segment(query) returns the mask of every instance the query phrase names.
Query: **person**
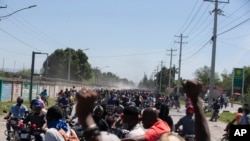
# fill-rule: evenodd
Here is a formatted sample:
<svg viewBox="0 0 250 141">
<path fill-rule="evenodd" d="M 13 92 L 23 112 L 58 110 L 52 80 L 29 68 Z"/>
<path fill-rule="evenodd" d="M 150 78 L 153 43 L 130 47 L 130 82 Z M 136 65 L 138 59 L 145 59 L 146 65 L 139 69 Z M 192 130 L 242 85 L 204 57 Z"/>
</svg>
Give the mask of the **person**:
<svg viewBox="0 0 250 141">
<path fill-rule="evenodd" d="M 93 116 L 95 123 L 97 123 L 98 128 L 99 126 L 100 131 L 110 131 L 110 128 L 106 120 L 103 119 L 103 115 L 104 111 L 103 107 L 100 105 L 96 105 L 93 110 Z"/>
<path fill-rule="evenodd" d="M 55 105 L 48 108 L 46 116 L 47 122 L 47 127 L 45 135 L 45 141 L 65 141 L 66 139 L 65 135 L 68 136 L 72 136 L 76 137 L 76 133 L 72 130 L 63 118 L 63 113 L 60 107 L 59 107 Z"/>
<path fill-rule="evenodd" d="M 16 104 L 13 104 L 7 116 L 4 117 L 4 119 L 14 120 L 18 121 L 17 120 L 25 118 L 28 114 L 28 109 L 23 103 L 24 101 L 22 96 L 18 96 L 16 100 Z M 11 129 L 11 124 L 7 122 L 6 125 L 7 130 L 10 131 Z M 7 140 L 9 139 L 9 131 L 8 133 Z"/>
<path fill-rule="evenodd" d="M 40 101 L 42 105 L 43 110 L 45 108 L 45 104 L 43 100 L 42 100 L 40 95 L 37 95 L 36 98 L 36 100 Z"/>
<path fill-rule="evenodd" d="M 234 118 L 231 122 L 233 125 L 236 121 L 236 125 L 239 125 L 240 123 L 240 118 L 242 117 L 243 113 L 243 108 L 241 107 L 239 107 L 236 114 L 235 114 Z"/>
<path fill-rule="evenodd" d="M 181 125 L 182 127 L 182 129 L 180 133 L 179 134 L 180 136 L 185 137 L 187 135 L 194 135 L 195 133 L 195 122 L 193 117 L 194 113 L 194 110 L 193 105 L 192 107 L 191 105 L 187 107 L 186 110 L 186 115 L 184 117 L 180 118 L 180 119 L 175 125 L 175 130 L 178 130 Z"/>
<path fill-rule="evenodd" d="M 41 98 L 48 107 L 48 99 L 47 101 L 48 98 L 47 89 L 44 89 L 40 94 Z"/>
<path fill-rule="evenodd" d="M 202 85 L 200 81 L 196 80 L 186 80 L 182 82 L 182 84 L 183 88 L 186 93 L 188 97 L 190 97 L 192 104 L 194 108 L 195 116 L 195 129 L 199 129 L 200 130 L 195 130 L 195 137 L 197 141 L 209 141 L 211 140 L 211 136 L 209 130 L 208 124 L 203 110 L 202 101 L 200 97 L 198 96 L 201 94 L 202 90 Z"/>
<path fill-rule="evenodd" d="M 174 132 L 174 123 L 172 118 L 169 114 L 169 107 L 166 103 L 162 103 L 161 107 L 160 105 L 159 118 L 165 121 L 169 126 L 172 132 L 173 130 Z"/>
<path fill-rule="evenodd" d="M 95 103 L 98 97 L 98 93 L 95 91 L 86 87 L 83 87 L 82 89 L 78 91 L 77 95 L 77 99 L 78 101 L 76 104 L 76 114 L 78 118 L 79 123 L 82 125 L 84 132 L 84 136 L 86 141 L 120 141 L 120 139 L 115 135 L 106 131 L 100 131 L 93 118 L 92 113 Z"/>
<path fill-rule="evenodd" d="M 146 130 L 145 134 L 140 136 L 131 137 L 120 139 L 123 141 L 135 141 L 133 140 L 140 141 L 155 141 L 159 139 L 164 133 L 171 133 L 171 130 L 168 124 L 164 121 L 159 118 L 158 119 L 158 114 L 157 110 L 154 109 L 150 107 L 145 109 L 144 108 L 141 119 L 143 126 Z"/>
<path fill-rule="evenodd" d="M 248 108 L 246 107 L 244 108 L 243 109 L 243 114 L 239 120 L 239 125 L 249 125 L 250 123 L 250 112 Z"/>
<path fill-rule="evenodd" d="M 186 140 L 177 134 L 173 133 L 166 133 L 164 134 L 160 137 L 159 141 L 184 141 Z"/>
<path fill-rule="evenodd" d="M 46 114 L 42 112 L 42 102 L 39 100 L 37 100 L 32 103 L 32 108 L 33 108 L 31 113 L 29 113 L 27 117 L 23 120 L 23 123 L 27 124 L 30 123 L 30 125 L 36 124 L 36 128 L 38 128 L 42 130 L 45 130 L 46 124 L 45 115 Z M 42 141 L 44 140 L 42 134 L 40 132 L 36 133 L 35 131 L 32 131 L 35 137 L 35 140 L 38 141 Z"/>
<path fill-rule="evenodd" d="M 211 106 L 213 110 L 212 113 L 210 120 L 211 121 L 215 121 L 216 122 L 219 115 L 219 111 L 221 107 L 219 100 L 218 99 L 214 101 L 216 102 Z"/>
<path fill-rule="evenodd" d="M 125 109 L 123 111 L 123 125 L 124 123 L 127 127 L 128 132 L 125 134 L 125 138 L 130 137 L 140 136 L 145 134 L 144 128 L 142 126 L 140 122 L 140 114 L 138 110 L 135 106 L 127 106 L 129 107 L 125 107 Z"/>
<path fill-rule="evenodd" d="M 232 95 L 230 98 L 231 108 L 233 108 L 234 102 L 234 97 Z"/>
</svg>

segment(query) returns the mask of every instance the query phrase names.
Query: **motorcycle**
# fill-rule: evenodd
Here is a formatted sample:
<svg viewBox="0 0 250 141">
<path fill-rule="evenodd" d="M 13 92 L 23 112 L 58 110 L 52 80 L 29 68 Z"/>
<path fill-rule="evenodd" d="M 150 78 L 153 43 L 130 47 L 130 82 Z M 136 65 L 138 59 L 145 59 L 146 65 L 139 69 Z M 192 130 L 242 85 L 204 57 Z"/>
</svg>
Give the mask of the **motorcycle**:
<svg viewBox="0 0 250 141">
<path fill-rule="evenodd" d="M 66 120 L 70 127 L 70 128 L 74 130 L 76 134 L 80 141 L 85 141 L 85 137 L 83 136 L 83 132 L 84 132 L 82 127 L 81 124 L 80 124 L 77 122 L 73 120 Z"/>
<path fill-rule="evenodd" d="M 178 129 L 174 131 L 176 132 L 176 133 L 181 136 L 186 140 L 184 141 L 195 141 L 196 139 L 195 138 L 195 134 L 187 134 L 183 135 L 182 132 L 182 130 L 180 129 Z"/>
<path fill-rule="evenodd" d="M 7 124 L 11 125 L 10 126 L 10 130 L 5 130 L 4 134 L 7 136 L 7 140 L 10 141 L 15 141 L 20 140 L 20 130 L 23 124 L 21 119 L 14 118 L 10 118 L 8 119 L 7 120 Z"/>
<path fill-rule="evenodd" d="M 225 132 L 222 136 L 222 137 L 221 141 L 229 141 L 229 136 L 230 126 L 233 124 L 231 122 L 227 122 L 229 123 L 227 124 L 225 129 L 224 130 Z"/>
</svg>

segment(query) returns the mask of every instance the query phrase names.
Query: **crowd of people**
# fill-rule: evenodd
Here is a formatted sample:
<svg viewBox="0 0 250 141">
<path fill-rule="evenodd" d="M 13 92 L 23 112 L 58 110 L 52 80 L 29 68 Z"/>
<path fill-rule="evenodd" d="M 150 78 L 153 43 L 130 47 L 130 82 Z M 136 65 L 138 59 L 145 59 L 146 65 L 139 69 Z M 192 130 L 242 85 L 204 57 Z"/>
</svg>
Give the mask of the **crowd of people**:
<svg viewBox="0 0 250 141">
<path fill-rule="evenodd" d="M 202 101 L 199 95 L 202 90 L 202 85 L 199 81 L 193 80 L 187 80 L 183 82 L 183 87 L 187 96 L 186 103 L 186 114 L 175 124 L 169 112 L 171 108 L 170 97 L 165 96 L 148 91 L 142 90 L 97 90 L 86 87 L 84 87 L 77 91 L 76 88 L 63 91 L 63 90 L 58 93 L 57 105 L 50 106 L 47 111 L 43 110 L 46 106 L 38 95 L 36 99 L 31 102 L 30 111 L 28 109 L 23 103 L 22 97 L 18 97 L 17 104 L 13 105 L 9 114 L 4 118 L 23 118 L 24 123 L 28 123 L 30 122 L 35 124 L 44 131 L 43 134 L 36 134 L 35 137 L 37 141 L 62 141 L 70 139 L 79 140 L 74 130 L 72 130 L 67 122 L 76 119 L 82 127 L 84 140 L 89 141 L 104 141 L 108 140 L 113 141 L 119 140 L 124 141 L 181 141 L 185 140 L 185 135 L 194 135 L 196 141 L 210 141 L 211 139 L 207 121 L 203 109 Z M 245 124 L 248 120 L 243 121 L 241 117 L 248 117 L 249 115 L 247 110 L 239 109 L 237 116 L 232 122 L 235 122 Z M 72 116 L 65 116 L 63 107 L 71 103 L 75 103 L 75 112 L 70 114 Z M 10 130 L 10 125 L 7 124 L 7 129 Z"/>
</svg>

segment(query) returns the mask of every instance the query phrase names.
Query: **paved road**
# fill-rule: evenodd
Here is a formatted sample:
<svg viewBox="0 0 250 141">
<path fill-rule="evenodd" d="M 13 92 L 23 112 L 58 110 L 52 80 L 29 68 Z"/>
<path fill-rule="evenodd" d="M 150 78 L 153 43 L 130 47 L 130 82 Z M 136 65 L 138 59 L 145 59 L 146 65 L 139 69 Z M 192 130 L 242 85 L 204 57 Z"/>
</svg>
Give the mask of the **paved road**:
<svg viewBox="0 0 250 141">
<path fill-rule="evenodd" d="M 210 131 L 211 135 L 211 141 L 220 141 L 221 138 L 224 133 L 224 128 L 226 127 L 226 123 L 220 122 L 221 121 L 213 122 L 208 121 Z M 170 110 L 170 114 L 172 117 L 174 121 L 175 124 L 179 119 L 185 115 L 185 109 L 183 106 L 178 113 L 175 108 Z M 3 116 L 0 116 L 0 141 L 2 141 L 6 140 L 6 136 L 4 134 L 5 129 L 6 131 L 5 120 L 3 118 Z M 223 109 L 220 111 L 224 111 L 225 110 L 233 113 L 237 112 L 238 107 L 240 107 L 240 105 L 234 105 L 234 107 L 228 107 L 227 109 Z M 209 119 L 208 117 L 207 120 Z"/>
<path fill-rule="evenodd" d="M 209 128 L 211 135 L 211 141 L 220 141 L 222 137 L 222 136 L 225 132 L 224 130 L 227 124 L 228 123 L 220 122 L 221 121 L 214 122 L 210 122 L 209 120 L 209 116 L 207 119 L 209 127 Z M 178 120 L 185 115 L 185 109 L 183 106 L 178 113 L 176 109 L 171 109 L 170 111 L 170 115 L 172 116 L 174 123 L 177 123 Z M 234 105 L 234 107 L 223 108 L 220 112 L 226 111 L 234 113 L 236 113 L 238 108 L 241 106 L 239 105 Z"/>
</svg>

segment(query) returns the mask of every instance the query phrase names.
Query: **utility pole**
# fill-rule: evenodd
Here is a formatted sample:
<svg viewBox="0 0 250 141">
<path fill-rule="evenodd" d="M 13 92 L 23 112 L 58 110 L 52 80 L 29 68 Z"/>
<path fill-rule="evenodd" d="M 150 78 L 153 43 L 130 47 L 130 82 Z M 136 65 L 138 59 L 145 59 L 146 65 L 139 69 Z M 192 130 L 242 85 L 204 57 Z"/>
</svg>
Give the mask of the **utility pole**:
<svg viewBox="0 0 250 141">
<path fill-rule="evenodd" d="M 4 77 L 4 66 L 5 58 L 3 58 L 2 69 L 2 77 Z"/>
<path fill-rule="evenodd" d="M 162 83 L 161 85 L 162 81 L 161 83 L 162 79 L 162 71 L 163 61 L 161 61 L 161 66 L 160 73 L 160 77 L 159 90 L 159 94 L 161 91 L 161 87 Z"/>
<path fill-rule="evenodd" d="M 168 86 L 170 89 L 171 85 L 171 71 L 172 61 L 173 51 L 177 51 L 176 49 L 174 50 L 171 48 L 171 50 L 167 50 L 171 52 L 170 57 L 170 61 L 169 74 Z"/>
<path fill-rule="evenodd" d="M 68 58 L 68 81 L 70 81 L 70 72 L 71 74 L 70 69 L 71 55 L 71 50 L 69 50 L 69 51 L 68 55 L 69 53 Z"/>
<path fill-rule="evenodd" d="M 223 11 L 219 9 L 218 8 L 218 3 L 229 3 L 229 0 L 226 2 L 221 1 L 217 0 L 203 0 L 206 1 L 213 2 L 215 3 L 215 7 L 213 11 L 211 12 L 214 12 L 214 22 L 213 35 L 211 39 L 213 41 L 212 50 L 211 68 L 210 80 L 209 93 L 208 100 L 209 108 L 212 104 L 213 95 L 214 87 L 214 82 L 215 70 L 215 66 L 216 50 L 217 33 L 217 18 L 218 14 L 222 14 Z"/>
<path fill-rule="evenodd" d="M 180 42 L 176 42 L 176 43 L 180 43 L 180 47 L 179 58 L 179 63 L 178 74 L 177 89 L 177 95 L 179 95 L 180 85 L 180 81 L 181 67 L 181 62 L 182 48 L 182 44 L 185 43 L 187 43 L 182 41 L 184 37 L 182 34 L 180 36 L 176 36 L 176 37 L 180 37 Z"/>
<path fill-rule="evenodd" d="M 156 90 L 157 92 L 158 82 L 158 67 L 157 65 L 156 72 L 156 78 L 155 83 L 156 81 Z"/>
</svg>

